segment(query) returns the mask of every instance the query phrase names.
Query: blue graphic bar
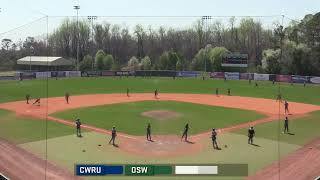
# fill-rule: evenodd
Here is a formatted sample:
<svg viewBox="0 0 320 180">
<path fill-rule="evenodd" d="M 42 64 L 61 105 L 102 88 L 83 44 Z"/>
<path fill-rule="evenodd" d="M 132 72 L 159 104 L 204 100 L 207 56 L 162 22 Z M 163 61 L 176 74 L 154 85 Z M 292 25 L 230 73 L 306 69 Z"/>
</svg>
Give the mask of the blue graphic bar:
<svg viewBox="0 0 320 180">
<path fill-rule="evenodd" d="M 113 175 L 122 175 L 124 171 L 123 168 L 123 166 L 119 166 L 111 165 L 113 166 L 104 165 L 100 165 L 94 164 L 90 165 L 86 164 L 80 164 L 75 166 L 75 174 L 78 176 L 96 176 Z"/>
</svg>

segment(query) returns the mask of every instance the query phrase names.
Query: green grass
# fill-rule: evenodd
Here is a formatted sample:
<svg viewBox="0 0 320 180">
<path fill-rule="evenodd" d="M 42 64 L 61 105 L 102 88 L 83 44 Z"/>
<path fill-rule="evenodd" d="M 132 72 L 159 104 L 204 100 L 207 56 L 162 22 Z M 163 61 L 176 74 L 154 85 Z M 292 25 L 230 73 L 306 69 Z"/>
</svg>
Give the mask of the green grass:
<svg viewBox="0 0 320 180">
<path fill-rule="evenodd" d="M 42 120 L 37 120 L 29 118 L 20 117 L 16 117 L 14 113 L 0 109 L 0 138 L 16 143 L 23 143 L 42 140 L 46 139 L 46 128 L 47 130 L 47 138 L 50 138 L 74 134 L 75 132 L 74 128 L 61 124 L 50 121 L 47 121 L 47 129 L 46 126 L 46 121 Z"/>
<path fill-rule="evenodd" d="M 309 142 L 313 139 L 319 137 L 320 137 L 319 131 L 320 123 L 320 111 L 318 111 L 311 113 L 310 116 L 304 117 L 290 121 L 289 122 L 289 128 L 290 132 L 295 135 L 282 134 L 283 128 L 283 121 L 279 122 L 272 122 L 265 124 L 258 125 L 255 127 L 256 131 L 256 137 L 259 137 L 284 142 L 292 144 L 303 145 Z M 247 135 L 247 131 L 246 129 L 243 129 L 235 131 L 235 133 Z"/>
<path fill-rule="evenodd" d="M 74 121 L 75 117 L 79 117 L 83 123 L 92 125 L 96 127 L 107 129 L 111 129 L 113 125 L 117 127 L 118 131 L 136 135 L 144 135 L 146 124 L 150 122 L 152 125 L 152 132 L 155 134 L 181 134 L 186 123 L 189 123 L 190 127 L 190 133 L 195 134 L 209 130 L 214 127 L 216 128 L 220 128 L 242 123 L 259 119 L 265 117 L 264 115 L 251 111 L 237 109 L 187 103 L 168 101 L 145 101 L 141 102 L 134 102 L 100 106 L 76 109 L 56 113 L 52 116 Z M 147 117 L 141 115 L 141 113 L 154 110 L 167 110 L 182 114 L 178 117 L 164 120 L 157 120 Z"/>
<path fill-rule="evenodd" d="M 229 80 L 225 82 L 222 80 L 217 80 L 209 79 L 204 81 L 198 78 L 178 78 L 174 80 L 171 78 L 147 78 L 135 77 L 125 78 L 102 77 L 82 78 L 66 78 L 57 80 L 51 79 L 49 81 L 43 80 L 26 80 L 21 82 L 13 81 L 0 81 L 0 102 L 23 100 L 26 93 L 30 93 L 32 97 L 63 96 L 67 91 L 72 95 L 102 93 L 126 93 L 126 88 L 130 88 L 132 92 L 153 92 L 157 87 L 161 93 L 163 92 L 170 93 L 189 93 L 210 94 L 214 93 L 215 88 L 220 88 L 220 93 L 226 94 L 227 88 L 231 88 L 231 92 L 233 95 L 254 97 L 267 98 L 275 98 L 278 91 L 278 86 L 268 81 L 264 82 L 259 82 L 259 87 L 254 87 L 254 81 L 251 85 L 246 81 L 235 81 Z M 280 84 L 280 88 L 283 93 L 283 97 L 291 101 L 301 102 L 320 105 L 320 98 L 319 94 L 320 90 L 320 86 L 314 85 L 308 85 L 304 87 L 300 84 L 291 85 L 286 83 Z"/>
</svg>

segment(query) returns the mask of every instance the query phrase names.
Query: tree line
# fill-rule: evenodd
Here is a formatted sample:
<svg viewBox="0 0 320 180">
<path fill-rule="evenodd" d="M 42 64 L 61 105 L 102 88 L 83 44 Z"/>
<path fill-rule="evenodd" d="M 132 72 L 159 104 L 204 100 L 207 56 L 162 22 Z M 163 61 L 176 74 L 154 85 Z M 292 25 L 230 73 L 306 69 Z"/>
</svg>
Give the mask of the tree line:
<svg viewBox="0 0 320 180">
<path fill-rule="evenodd" d="M 228 23 L 223 23 L 219 21 L 210 21 L 207 25 L 201 19 L 193 23 L 191 28 L 178 29 L 161 27 L 156 28 L 147 27 L 137 24 L 131 31 L 127 27 L 116 24 L 104 23 L 91 24 L 87 21 L 75 21 L 67 18 L 49 35 L 47 46 L 44 39 L 36 39 L 30 36 L 24 42 L 13 42 L 9 39 L 2 39 L 2 45 L 0 53 L 0 69 L 16 69 L 15 61 L 19 58 L 30 54 L 38 55 L 61 56 L 70 59 L 77 59 L 77 48 L 79 48 L 79 66 L 81 70 L 136 70 L 140 69 L 149 70 L 176 70 L 219 71 L 225 70 L 221 65 L 221 56 L 229 52 L 248 54 L 249 60 L 248 72 L 256 72 L 310 75 L 320 75 L 320 13 L 312 15 L 307 15 L 299 22 L 293 21 L 285 27 L 277 23 L 274 29 L 265 28 L 262 23 L 251 18 L 237 19 L 233 17 L 229 19 Z"/>
</svg>

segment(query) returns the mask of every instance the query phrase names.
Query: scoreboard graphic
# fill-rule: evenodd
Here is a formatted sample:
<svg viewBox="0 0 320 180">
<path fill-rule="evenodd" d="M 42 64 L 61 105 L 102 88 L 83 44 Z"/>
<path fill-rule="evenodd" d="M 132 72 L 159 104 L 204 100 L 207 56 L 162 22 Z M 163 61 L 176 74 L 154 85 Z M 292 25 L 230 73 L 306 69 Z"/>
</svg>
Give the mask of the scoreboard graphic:
<svg viewBox="0 0 320 180">
<path fill-rule="evenodd" d="M 248 176 L 248 164 L 217 164 L 195 165 L 154 165 L 138 164 L 116 165 L 92 164 L 79 164 L 75 166 L 75 175 L 80 176 L 180 176 L 227 176 Z"/>
<path fill-rule="evenodd" d="M 248 54 L 233 53 L 229 53 L 227 54 L 222 56 L 222 67 L 244 67 L 244 68 L 248 67 Z"/>
</svg>

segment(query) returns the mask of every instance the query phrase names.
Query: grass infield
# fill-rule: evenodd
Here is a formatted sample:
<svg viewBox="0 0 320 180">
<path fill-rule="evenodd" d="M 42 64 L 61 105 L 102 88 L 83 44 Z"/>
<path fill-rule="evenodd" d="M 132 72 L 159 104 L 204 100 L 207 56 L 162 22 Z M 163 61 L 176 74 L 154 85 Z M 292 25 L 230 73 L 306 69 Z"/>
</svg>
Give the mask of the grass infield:
<svg viewBox="0 0 320 180">
<path fill-rule="evenodd" d="M 81 119 L 82 123 L 105 129 L 111 129 L 113 125 L 117 127 L 118 131 L 134 135 L 144 135 L 147 123 L 151 122 L 152 128 L 152 132 L 155 134 L 181 134 L 186 123 L 189 123 L 190 127 L 190 134 L 197 134 L 203 132 L 208 131 L 212 128 L 221 128 L 259 119 L 264 118 L 265 116 L 256 112 L 252 111 L 237 109 L 212 106 L 170 101 L 144 101 L 140 102 L 136 102 L 124 103 L 75 109 L 56 113 L 53 116 L 72 121 L 78 117 Z M 164 110 L 174 112 L 180 114 L 180 116 L 162 120 L 155 119 L 150 117 L 143 116 L 142 113 L 155 110 Z"/>
</svg>

